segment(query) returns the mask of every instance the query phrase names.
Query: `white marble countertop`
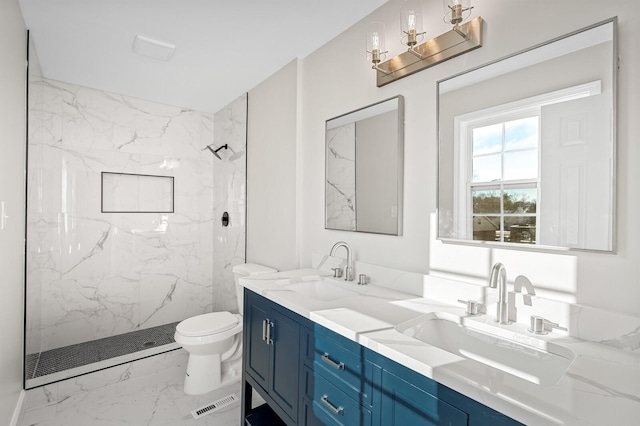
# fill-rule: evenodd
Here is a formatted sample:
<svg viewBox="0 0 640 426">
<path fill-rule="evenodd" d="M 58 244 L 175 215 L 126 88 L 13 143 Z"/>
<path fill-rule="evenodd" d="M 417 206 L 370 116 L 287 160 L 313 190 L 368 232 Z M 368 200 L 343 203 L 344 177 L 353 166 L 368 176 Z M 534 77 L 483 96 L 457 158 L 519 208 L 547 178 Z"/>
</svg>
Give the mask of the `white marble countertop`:
<svg viewBox="0 0 640 426">
<path fill-rule="evenodd" d="M 396 331 L 395 326 L 432 312 L 445 312 L 464 318 L 464 307 L 431 300 L 377 285 L 360 286 L 354 283 L 320 276 L 326 275 L 326 271 L 306 269 L 278 273 L 256 279 L 241 279 L 241 285 L 335 332 L 525 424 L 573 425 L 638 424 L 640 417 L 640 354 L 599 343 L 585 341 L 555 333 L 535 338 L 542 341 L 550 341 L 574 352 L 576 356 L 565 374 L 552 386 L 542 386 L 476 361 L 461 357 Z M 313 276 L 346 290 L 344 297 L 332 300 L 320 300 L 291 289 L 296 282 L 310 280 Z M 494 327 L 497 332 L 527 336 L 526 326 L 518 323 L 506 326 L 495 324 L 490 305 L 487 314 L 465 320 L 483 323 L 483 328 Z"/>
</svg>

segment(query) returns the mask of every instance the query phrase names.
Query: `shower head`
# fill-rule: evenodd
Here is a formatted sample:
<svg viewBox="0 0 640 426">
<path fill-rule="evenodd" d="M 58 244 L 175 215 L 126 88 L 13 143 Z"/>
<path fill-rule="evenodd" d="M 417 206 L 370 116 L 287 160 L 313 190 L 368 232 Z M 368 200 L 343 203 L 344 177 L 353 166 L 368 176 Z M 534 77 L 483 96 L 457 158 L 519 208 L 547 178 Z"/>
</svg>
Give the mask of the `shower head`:
<svg viewBox="0 0 640 426">
<path fill-rule="evenodd" d="M 210 145 L 207 146 L 202 150 L 207 149 L 213 153 L 218 159 L 222 160 L 222 159 L 218 153 L 220 150 L 229 148 L 227 144 L 224 145 L 214 150 Z"/>
<path fill-rule="evenodd" d="M 207 149 L 213 153 L 218 159 L 223 160 L 223 158 L 217 152 L 223 149 L 229 149 L 232 153 L 232 155 L 227 158 L 226 161 L 234 161 L 240 158 L 244 155 L 244 151 L 235 152 L 228 144 L 226 144 L 214 149 L 210 146 L 212 145 L 207 146 L 202 150 Z"/>
</svg>

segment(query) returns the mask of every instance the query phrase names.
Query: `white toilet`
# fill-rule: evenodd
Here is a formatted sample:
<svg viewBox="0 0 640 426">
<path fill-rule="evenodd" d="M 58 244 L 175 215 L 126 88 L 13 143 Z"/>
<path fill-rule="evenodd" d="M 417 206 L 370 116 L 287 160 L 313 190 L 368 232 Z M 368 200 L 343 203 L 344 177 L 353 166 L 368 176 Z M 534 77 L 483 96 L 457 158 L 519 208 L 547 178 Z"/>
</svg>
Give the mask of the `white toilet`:
<svg viewBox="0 0 640 426">
<path fill-rule="evenodd" d="M 242 337 L 243 287 L 239 285 L 239 279 L 243 277 L 251 277 L 276 272 L 277 270 L 260 265 L 247 263 L 238 265 L 233 268 L 239 314 L 233 314 L 227 311 L 204 314 L 188 318 L 177 325 L 174 338 L 189 354 L 184 386 L 184 393 L 191 395 L 203 394 L 239 379 L 242 353 Z"/>
</svg>

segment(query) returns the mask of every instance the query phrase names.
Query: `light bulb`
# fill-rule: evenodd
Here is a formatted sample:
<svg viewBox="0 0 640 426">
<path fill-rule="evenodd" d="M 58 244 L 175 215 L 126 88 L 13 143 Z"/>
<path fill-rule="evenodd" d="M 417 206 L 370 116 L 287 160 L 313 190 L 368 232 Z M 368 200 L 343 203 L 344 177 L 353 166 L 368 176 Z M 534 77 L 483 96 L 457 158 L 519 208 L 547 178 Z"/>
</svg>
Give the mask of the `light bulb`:
<svg viewBox="0 0 640 426">
<path fill-rule="evenodd" d="M 415 31 L 416 29 L 416 18 L 415 11 L 411 10 L 408 14 L 407 26 L 410 31 Z"/>
<path fill-rule="evenodd" d="M 371 37 L 372 49 L 375 50 L 379 50 L 380 48 L 380 38 L 378 33 L 377 32 L 373 32 L 372 34 L 371 32 Z"/>
</svg>

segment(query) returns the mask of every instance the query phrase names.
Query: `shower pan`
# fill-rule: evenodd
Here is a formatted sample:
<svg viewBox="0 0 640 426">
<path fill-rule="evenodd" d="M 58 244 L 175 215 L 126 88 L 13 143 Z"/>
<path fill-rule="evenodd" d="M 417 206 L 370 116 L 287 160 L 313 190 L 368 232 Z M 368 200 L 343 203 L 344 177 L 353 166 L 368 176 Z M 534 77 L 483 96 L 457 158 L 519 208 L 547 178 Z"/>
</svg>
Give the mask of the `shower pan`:
<svg viewBox="0 0 640 426">
<path fill-rule="evenodd" d="M 25 379 L 29 389 L 38 386 L 62 379 L 117 365 L 134 360 L 171 351 L 179 348 L 174 339 L 175 328 L 178 322 L 80 343 L 27 355 L 25 363 Z"/>
</svg>

